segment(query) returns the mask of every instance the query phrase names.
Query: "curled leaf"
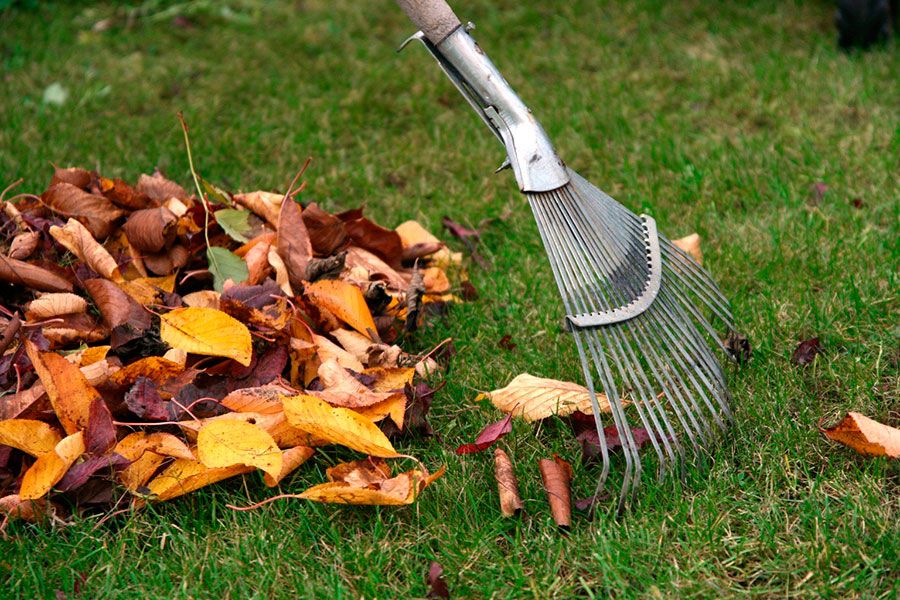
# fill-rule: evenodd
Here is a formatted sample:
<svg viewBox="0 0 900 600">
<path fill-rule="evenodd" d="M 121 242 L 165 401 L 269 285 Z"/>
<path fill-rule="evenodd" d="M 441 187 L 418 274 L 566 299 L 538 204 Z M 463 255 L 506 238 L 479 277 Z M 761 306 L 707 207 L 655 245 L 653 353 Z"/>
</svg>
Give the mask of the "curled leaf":
<svg viewBox="0 0 900 600">
<path fill-rule="evenodd" d="M 571 508 L 570 485 L 572 474 L 571 466 L 565 461 L 556 456 L 552 459 L 542 459 L 538 462 L 543 484 L 551 508 L 551 512 L 555 522 L 561 529 L 568 529 L 571 525 Z"/>
<path fill-rule="evenodd" d="M 885 456 L 896 459 L 900 458 L 900 430 L 880 423 L 857 412 L 849 412 L 845 418 L 833 427 L 821 430 L 827 437 L 849 447 L 861 454 L 872 456 Z"/>
<path fill-rule="evenodd" d="M 64 227 L 51 226 L 49 232 L 59 243 L 75 255 L 97 273 L 103 277 L 114 280 L 121 280 L 122 278 L 116 262 L 105 248 L 97 241 L 89 230 L 76 219 L 69 219 Z"/>
<path fill-rule="evenodd" d="M 485 394 L 479 395 L 477 399 L 489 397 L 496 408 L 514 416 L 522 416 L 528 423 L 543 419 L 552 415 L 565 416 L 577 411 L 589 414 L 593 413 L 590 394 L 587 388 L 574 383 L 536 377 L 524 372 L 515 378 L 505 387 Z M 604 394 L 597 394 L 597 399 L 601 412 L 610 412 L 609 403 Z"/>
<path fill-rule="evenodd" d="M 497 482 L 500 505 L 503 516 L 508 517 L 513 516 L 522 511 L 524 506 L 519 493 L 518 481 L 515 475 L 511 461 L 506 452 L 497 447 L 494 454 L 494 468 L 495 478 Z"/>
</svg>

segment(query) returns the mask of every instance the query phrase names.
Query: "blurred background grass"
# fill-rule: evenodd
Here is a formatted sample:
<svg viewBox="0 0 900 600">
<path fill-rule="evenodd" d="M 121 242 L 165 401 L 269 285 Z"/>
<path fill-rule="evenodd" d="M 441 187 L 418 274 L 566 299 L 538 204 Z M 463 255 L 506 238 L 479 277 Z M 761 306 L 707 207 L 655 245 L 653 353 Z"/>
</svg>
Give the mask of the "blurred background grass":
<svg viewBox="0 0 900 600">
<path fill-rule="evenodd" d="M 480 248 L 493 267 L 467 266 L 481 299 L 457 307 L 416 341 L 423 349 L 451 335 L 459 352 L 432 412 L 437 439 L 412 441 L 404 448 L 433 466 L 448 463 L 448 473 L 408 509 L 346 509 L 295 502 L 275 503 L 252 513 L 231 513 L 225 503 L 245 504 L 271 494 L 256 478 L 229 482 L 98 528 L 89 520 L 61 530 L 12 525 L 0 556 L 0 570 L 13 596 L 32 597 L 79 590 L 89 597 L 423 597 L 429 560 L 442 562 L 453 594 L 464 597 L 683 596 L 755 595 L 896 597 L 900 567 L 900 470 L 896 462 L 863 459 L 822 439 L 815 425 L 856 409 L 889 424 L 900 424 L 897 278 L 900 146 L 900 64 L 895 43 L 866 54 L 846 54 L 835 48 L 831 3 L 823 0 L 573 2 L 555 3 L 461 0 L 455 6 L 462 17 L 475 21 L 480 42 L 544 124 L 567 163 L 633 210 L 650 212 L 670 238 L 700 232 L 707 265 L 733 300 L 735 314 L 755 348 L 750 366 L 730 370 L 737 422 L 704 469 L 692 470 L 684 483 L 644 481 L 642 498 L 624 520 L 602 509 L 592 523 L 580 518 L 568 538 L 556 532 L 540 487 L 535 460 L 557 452 L 576 463 L 578 495 L 587 495 L 597 472 L 577 466 L 578 447 L 562 423 L 549 422 L 535 429 L 520 423 L 503 443 L 517 465 L 528 514 L 521 522 L 499 517 L 488 456 L 456 457 L 451 451 L 498 414 L 474 399 L 478 391 L 498 388 L 519 372 L 580 380 L 575 352 L 560 327 L 562 311 L 533 223 L 509 173 L 491 175 L 503 152 L 422 50 L 393 51 L 411 29 L 390 1 L 242 2 L 24 2 L 0 13 L 0 170 L 6 183 L 23 177 L 22 191 L 40 192 L 50 179 L 51 165 L 89 167 L 130 181 L 157 166 L 186 186 L 190 176 L 175 113 L 182 109 L 191 127 L 195 159 L 204 177 L 230 190 L 283 189 L 308 155 L 314 158 L 303 199 L 336 211 L 361 205 L 387 227 L 413 217 L 438 234 L 443 214 L 473 225 L 491 217 Z M 292 492 L 323 480 L 325 467 L 347 456 L 328 452 L 282 486 Z M 797 342 L 818 335 L 826 352 L 806 370 L 788 364 Z M 497 347 L 502 336 L 512 335 L 513 352 Z"/>
</svg>

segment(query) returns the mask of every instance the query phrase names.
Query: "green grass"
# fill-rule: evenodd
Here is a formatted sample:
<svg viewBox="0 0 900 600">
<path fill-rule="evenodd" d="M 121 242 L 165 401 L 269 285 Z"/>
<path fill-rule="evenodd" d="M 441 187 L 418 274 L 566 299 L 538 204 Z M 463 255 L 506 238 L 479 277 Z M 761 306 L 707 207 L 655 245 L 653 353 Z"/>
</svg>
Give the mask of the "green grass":
<svg viewBox="0 0 900 600">
<path fill-rule="evenodd" d="M 568 163 L 633 210 L 650 211 L 671 238 L 699 231 L 707 265 L 733 300 L 735 316 L 754 346 L 754 359 L 743 370 L 729 367 L 736 421 L 704 470 L 691 470 L 684 482 L 645 480 L 640 500 L 622 520 L 603 510 L 591 523 L 580 517 L 567 537 L 554 528 L 539 482 L 535 460 L 555 451 L 577 463 L 578 447 L 559 422 L 534 428 L 518 422 L 504 443 L 516 463 L 528 514 L 521 521 L 500 518 L 488 454 L 458 458 L 452 451 L 498 414 L 473 400 L 478 390 L 498 388 L 519 372 L 579 379 L 578 359 L 561 327 L 562 309 L 531 218 L 508 173 L 491 175 L 503 153 L 421 49 L 393 53 L 410 28 L 392 2 L 310 1 L 263 3 L 246 24 L 201 14 L 194 30 L 140 20 L 131 28 L 91 33 L 90 24 L 113 11 L 108 4 L 40 3 L 40 9 L 0 13 L 0 172 L 6 182 L 24 176 L 28 192 L 43 190 L 54 163 L 89 167 L 130 180 L 158 165 L 186 185 L 190 178 L 175 112 L 182 109 L 192 128 L 195 158 L 204 177 L 230 189 L 284 188 L 308 154 L 314 157 L 305 197 L 335 211 L 363 204 L 385 225 L 416 218 L 438 233 L 443 214 L 470 223 L 497 216 L 481 244 L 494 269 L 468 268 L 482 298 L 461 306 L 418 339 L 421 348 L 452 335 L 458 350 L 447 386 L 437 397 L 431 422 L 440 436 L 403 447 L 433 467 L 447 463 L 449 472 L 408 509 L 354 509 L 285 500 L 246 514 L 224 508 L 271 495 L 256 476 L 219 485 L 97 528 L 91 519 L 60 529 L 13 524 L 0 546 L 3 595 L 31 598 L 81 588 L 83 597 L 424 597 L 428 562 L 439 560 L 455 597 L 759 596 L 896 597 L 900 578 L 900 464 L 862 458 L 825 440 L 815 425 L 855 409 L 890 424 L 900 424 L 898 298 L 898 171 L 900 167 L 900 64 L 896 46 L 852 57 L 835 49 L 830 1 L 530 2 L 459 0 L 459 13 L 477 23 L 479 39 L 547 128 Z M 327 451 L 282 486 L 296 492 L 324 479 L 324 468 L 343 457 Z M 796 343 L 819 335 L 827 352 L 805 370 L 788 364 Z M 43 89 L 57 81 L 70 92 L 63 107 L 41 104 Z M 578 493 L 589 491 L 596 473 L 576 466 Z M 817 206 L 809 201 L 809 187 L 820 180 L 830 188 Z M 505 333 L 519 346 L 512 353 L 497 348 Z"/>
</svg>

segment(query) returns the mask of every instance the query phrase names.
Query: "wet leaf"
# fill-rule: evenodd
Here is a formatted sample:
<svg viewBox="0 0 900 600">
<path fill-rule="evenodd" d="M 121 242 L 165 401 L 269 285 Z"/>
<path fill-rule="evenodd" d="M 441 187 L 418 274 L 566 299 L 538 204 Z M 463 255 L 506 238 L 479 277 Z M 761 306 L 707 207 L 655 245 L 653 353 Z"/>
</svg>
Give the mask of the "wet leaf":
<svg viewBox="0 0 900 600">
<path fill-rule="evenodd" d="M 584 387 L 574 383 L 535 377 L 529 374 L 520 374 L 505 387 L 479 396 L 475 399 L 490 398 L 495 407 L 514 416 L 521 416 L 528 422 L 540 420 L 553 415 L 566 416 L 576 411 L 587 413 L 593 413 L 589 390 Z M 597 393 L 597 400 L 602 412 L 610 412 L 610 407 L 605 395 Z"/>
<path fill-rule="evenodd" d="M 222 292 L 226 281 L 230 279 L 235 283 L 240 283 L 246 280 L 249 275 L 249 271 L 246 263 L 239 257 L 230 251 L 224 248 L 216 246 L 209 246 L 206 252 L 209 269 L 214 278 L 214 287 L 216 291 Z"/>
<path fill-rule="evenodd" d="M 189 307 L 171 311 L 161 316 L 160 336 L 162 340 L 171 346 L 189 353 L 230 358 L 245 366 L 250 364 L 252 356 L 252 342 L 250 334 L 246 326 L 223 312 L 215 309 Z"/>
<path fill-rule="evenodd" d="M 849 412 L 845 418 L 833 427 L 820 430 L 830 439 L 836 441 L 849 447 L 861 454 L 872 456 L 885 456 L 896 459 L 900 458 L 900 430 L 880 423 L 857 412 Z"/>
<path fill-rule="evenodd" d="M 271 435 L 256 425 L 241 420 L 232 419 L 211 421 L 200 428 L 197 438 L 198 459 L 206 466 L 212 468 L 221 468 L 241 465 L 257 467 L 274 478 L 279 477 L 282 469 L 282 454 Z"/>
<path fill-rule="evenodd" d="M 478 435 L 474 443 L 463 444 L 456 449 L 456 454 L 461 455 L 480 452 L 490 447 L 500 439 L 510 433 L 512 429 L 511 421 L 512 416 L 511 414 L 498 421 L 487 425 Z"/>
</svg>

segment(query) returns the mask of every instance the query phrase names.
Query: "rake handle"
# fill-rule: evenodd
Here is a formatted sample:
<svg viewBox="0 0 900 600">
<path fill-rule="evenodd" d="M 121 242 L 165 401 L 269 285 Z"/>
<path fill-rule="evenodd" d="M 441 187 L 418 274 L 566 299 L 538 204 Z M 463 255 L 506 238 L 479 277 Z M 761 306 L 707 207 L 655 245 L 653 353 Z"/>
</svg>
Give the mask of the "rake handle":
<svg viewBox="0 0 900 600">
<path fill-rule="evenodd" d="M 445 0 L 396 0 L 396 2 L 414 24 L 423 32 L 430 42 L 436 45 L 442 41 L 461 24 L 459 19 Z"/>
</svg>

